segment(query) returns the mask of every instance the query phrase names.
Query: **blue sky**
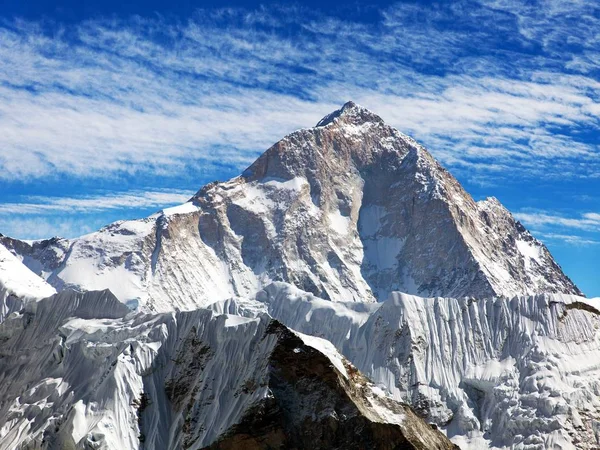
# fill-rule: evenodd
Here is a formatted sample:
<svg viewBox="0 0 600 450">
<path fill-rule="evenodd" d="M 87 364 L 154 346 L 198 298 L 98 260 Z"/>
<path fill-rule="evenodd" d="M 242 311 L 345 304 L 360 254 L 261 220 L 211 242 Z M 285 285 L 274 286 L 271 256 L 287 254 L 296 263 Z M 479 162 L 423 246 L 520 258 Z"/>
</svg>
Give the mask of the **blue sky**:
<svg viewBox="0 0 600 450">
<path fill-rule="evenodd" d="M 274 142 L 295 129 L 314 125 L 323 116 L 351 99 L 379 114 L 389 123 L 420 140 L 459 180 L 476 199 L 494 195 L 549 247 L 568 275 L 590 296 L 600 296 L 600 6 L 596 2 L 553 0 L 521 3 L 513 0 L 377 3 L 346 6 L 325 3 L 204 2 L 201 9 L 191 1 L 22 2 L 4 1 L 0 10 L 0 233 L 26 239 L 84 234 L 114 220 L 146 216 L 162 207 L 182 202 L 206 182 L 235 176 Z"/>
</svg>

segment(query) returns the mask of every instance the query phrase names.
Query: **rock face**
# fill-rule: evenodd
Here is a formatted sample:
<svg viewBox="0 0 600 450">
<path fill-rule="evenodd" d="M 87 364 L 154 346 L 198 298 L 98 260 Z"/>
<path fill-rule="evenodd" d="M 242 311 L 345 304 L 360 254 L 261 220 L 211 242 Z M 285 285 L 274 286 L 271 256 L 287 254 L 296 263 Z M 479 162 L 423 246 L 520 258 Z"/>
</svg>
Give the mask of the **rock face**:
<svg viewBox="0 0 600 450">
<path fill-rule="evenodd" d="M 271 395 L 248 410 L 240 423 L 235 425 L 210 447 L 216 449 L 263 448 L 329 449 L 334 448 L 357 449 L 371 448 L 386 449 L 450 449 L 457 448 L 414 414 L 409 407 L 373 393 L 378 391 L 357 369 L 346 361 L 342 359 L 343 371 L 337 370 L 328 358 L 278 322 L 271 322 L 266 332 L 277 336 L 278 341 L 269 359 L 269 377 L 268 386 Z"/>
<path fill-rule="evenodd" d="M 188 204 L 166 210 L 145 220 L 113 223 L 98 232 L 71 241 L 53 240 L 31 245 L 4 238 L 1 242 L 58 289 L 69 286 L 85 289 L 111 289 L 121 301 L 151 311 L 190 309 L 233 296 L 247 296 L 274 281 L 285 281 L 327 300 L 370 302 L 385 300 L 390 292 L 397 291 L 424 296 L 472 297 L 509 296 L 550 292 L 581 294 L 540 243 L 494 198 L 476 203 L 459 184 L 421 145 L 384 123 L 379 116 L 350 102 L 320 121 L 316 127 L 293 132 L 269 149 L 239 177 L 223 183 L 211 183 L 200 190 Z"/>
<path fill-rule="evenodd" d="M 253 319 L 215 314 L 207 310 L 157 315 L 132 314 L 107 291 L 82 294 L 66 291 L 32 304 L 0 323 L 0 449 L 28 448 L 67 449 L 262 448 L 314 448 L 451 449 L 455 447 L 443 434 L 431 428 L 405 405 L 392 400 L 368 381 L 327 342 L 317 338 L 298 335 L 265 315 Z"/>
</svg>

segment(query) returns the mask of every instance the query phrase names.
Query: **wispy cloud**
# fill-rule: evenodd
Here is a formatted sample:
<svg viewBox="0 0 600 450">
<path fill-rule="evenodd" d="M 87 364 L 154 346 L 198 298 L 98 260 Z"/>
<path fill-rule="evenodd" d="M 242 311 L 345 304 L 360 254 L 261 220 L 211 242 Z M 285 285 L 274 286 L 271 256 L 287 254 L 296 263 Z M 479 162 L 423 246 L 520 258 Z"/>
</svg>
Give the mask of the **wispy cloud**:
<svg viewBox="0 0 600 450">
<path fill-rule="evenodd" d="M 577 217 L 568 217 L 546 212 L 521 212 L 514 214 L 517 219 L 530 226 L 544 226 L 548 225 L 552 226 L 592 231 L 600 231 L 600 214 L 594 213 L 586 213 L 582 214 Z"/>
<path fill-rule="evenodd" d="M 115 220 L 127 217 L 140 217 L 163 208 L 183 203 L 190 199 L 195 192 L 169 189 L 160 190 L 138 190 L 123 192 L 109 192 L 93 195 L 70 197 L 32 196 L 23 196 L 17 201 L 0 203 L 0 233 L 13 237 L 24 239 L 39 239 L 57 235 L 70 238 L 79 236 L 93 231 Z"/>
<path fill-rule="evenodd" d="M 534 231 L 534 234 L 538 237 L 546 241 L 556 241 L 570 245 L 578 246 L 582 246 L 599 245 L 600 241 L 588 238 L 585 238 L 578 235 L 566 234 L 550 233 L 540 232 Z"/>
<path fill-rule="evenodd" d="M 161 207 L 183 203 L 190 199 L 194 192 L 189 191 L 182 191 L 163 190 L 159 191 L 137 191 L 122 193 L 111 193 L 103 195 L 80 197 L 53 197 L 33 196 L 27 197 L 25 202 L 0 203 L 0 215 L 34 215 L 64 212 L 74 212 L 91 213 L 109 210 Z"/>
<path fill-rule="evenodd" d="M 541 1 L 529 8 L 517 2 L 501 0 L 434 5 L 398 4 L 383 11 L 376 25 L 316 15 L 297 6 L 293 11 L 279 9 L 200 11 L 187 23 L 161 19 L 95 20 L 67 27 L 18 21 L 3 22 L 0 28 L 0 177 L 7 181 L 47 177 L 58 173 L 82 177 L 137 172 L 173 174 L 190 167 L 218 170 L 223 165 L 242 168 L 285 133 L 311 124 L 350 98 L 382 115 L 388 122 L 424 141 L 443 162 L 470 177 L 489 171 L 499 180 L 507 173 L 541 177 L 592 177 L 600 173 L 596 134 L 600 132 L 600 84 L 596 81 L 592 62 L 599 58 L 597 10 L 587 2 L 575 2 L 566 9 L 559 1 Z M 588 25 L 572 27 L 578 16 Z"/>
<path fill-rule="evenodd" d="M 70 238 L 82 235 L 94 231 L 106 223 L 100 220 L 92 221 L 87 217 L 67 216 L 60 216 L 8 217 L 0 218 L 0 232 L 4 235 L 21 239 L 44 239 L 54 236 L 58 236 Z"/>
<path fill-rule="evenodd" d="M 527 226 L 532 228 L 535 236 L 545 241 L 559 243 L 576 246 L 587 246 L 600 244 L 600 214 L 592 212 L 573 214 L 563 214 L 551 211 L 529 210 L 519 212 L 514 214 L 515 217 Z"/>
</svg>

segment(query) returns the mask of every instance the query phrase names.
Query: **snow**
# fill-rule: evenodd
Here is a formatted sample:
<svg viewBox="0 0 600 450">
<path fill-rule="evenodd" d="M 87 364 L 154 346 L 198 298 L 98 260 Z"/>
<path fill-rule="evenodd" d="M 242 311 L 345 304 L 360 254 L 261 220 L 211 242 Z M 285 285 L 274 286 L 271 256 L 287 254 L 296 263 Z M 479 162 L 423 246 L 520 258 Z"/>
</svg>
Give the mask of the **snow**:
<svg viewBox="0 0 600 450">
<path fill-rule="evenodd" d="M 382 225 L 382 222 L 387 212 L 384 207 L 376 205 L 372 205 L 362 208 L 360 217 L 359 228 L 361 235 L 366 238 L 375 238 L 377 235 Z"/>
<path fill-rule="evenodd" d="M 305 187 L 308 183 L 304 177 L 295 177 L 289 180 L 283 180 L 271 178 L 267 178 L 263 180 L 263 184 L 268 187 L 273 187 L 279 189 L 286 189 L 294 191 L 299 191 Z"/>
<path fill-rule="evenodd" d="M 272 210 L 277 209 L 285 209 L 290 200 L 298 196 L 301 191 L 307 184 L 307 180 L 302 177 L 295 177 L 289 180 L 276 179 L 271 177 L 266 179 L 259 183 L 255 182 L 237 185 L 230 194 L 234 199 L 234 203 L 255 213 L 260 213 L 269 215 Z"/>
<path fill-rule="evenodd" d="M 17 258 L 3 246 L 0 244 L 0 289 L 6 293 L 5 295 L 12 294 L 18 297 L 29 299 L 39 299 L 47 297 L 56 293 L 56 290 L 29 269 Z"/>
<path fill-rule="evenodd" d="M 367 398 L 373 411 L 379 418 L 379 420 L 385 423 L 389 423 L 402 424 L 406 418 L 405 414 L 391 409 L 380 400 L 388 398 L 388 394 L 379 388 L 370 384 L 368 385 L 371 395 L 368 395 Z"/>
<path fill-rule="evenodd" d="M 295 330 L 311 335 L 321 337 L 328 335 L 327 339 L 339 348 L 351 332 L 367 321 L 370 316 L 380 305 L 367 303 L 345 302 L 336 302 L 326 301 L 286 283 L 276 282 L 268 286 L 256 294 L 255 298 L 259 303 L 264 305 L 267 313 Z M 243 314 L 242 307 L 248 302 L 244 299 L 239 299 L 238 304 L 233 307 L 238 313 Z M 327 333 L 325 329 L 331 329 L 336 330 L 335 337 Z M 222 309 L 217 305 L 210 305 L 218 308 Z M 229 307 L 233 306 L 230 302 Z"/>
<path fill-rule="evenodd" d="M 490 391 L 501 381 L 501 377 L 506 375 L 516 369 L 516 361 L 513 357 L 509 357 L 503 360 L 490 360 L 483 364 L 470 367 L 465 373 L 463 380 L 465 383 L 470 384 L 483 391 Z"/>
<path fill-rule="evenodd" d="M 394 292 L 386 302 L 359 310 L 355 303 L 328 302 L 283 283 L 275 283 L 258 293 L 255 299 L 236 299 L 212 307 L 232 313 L 254 315 L 266 312 L 297 332 L 319 337 L 316 347 L 326 340 L 332 343 L 339 352 L 374 382 L 377 390 L 391 394 L 395 400 L 408 401 L 416 396 L 429 402 L 429 419 L 435 422 L 458 444 L 467 449 L 490 448 L 523 448 L 537 436 L 547 445 L 560 442 L 563 448 L 575 448 L 570 434 L 576 433 L 581 422 L 591 427 L 589 412 L 600 409 L 600 402 L 594 392 L 600 392 L 600 314 L 600 300 L 560 294 L 511 298 L 469 299 L 425 298 Z M 330 356 L 332 348 L 317 347 Z M 562 431 L 553 430 L 556 423 L 561 423 Z"/>
<path fill-rule="evenodd" d="M 147 445 L 151 448 L 173 448 L 182 437 L 173 431 L 180 429 L 178 415 L 171 415 L 165 386 L 168 380 L 198 383 L 198 403 L 203 405 L 196 432 L 199 444 L 207 444 L 237 421 L 250 404 L 267 395 L 266 388 L 258 386 L 265 369 L 256 369 L 272 350 L 274 342 L 268 335 L 263 339 L 270 318 L 252 319 L 215 315 L 208 311 L 158 315 L 130 314 L 123 316 L 124 310 L 103 319 L 101 312 L 108 313 L 119 303 L 107 294 L 65 294 L 59 300 L 42 300 L 30 317 L 29 327 L 19 329 L 16 325 L 24 318 L 14 316 L 0 326 L 0 333 L 12 330 L 0 344 L 4 358 L 0 370 L 0 395 L 4 402 L 0 409 L 0 449 L 12 449 L 32 439 L 39 442 L 47 429 L 46 439 L 54 440 L 59 448 L 68 447 L 68 441 L 80 449 L 86 441 L 102 448 L 137 449 L 140 444 L 137 406 L 144 391 L 151 398 L 144 414 L 148 424 L 145 428 Z M 188 380 L 187 357 L 199 361 L 202 345 L 209 349 L 201 377 L 196 374 Z M 254 376 L 258 377 L 256 391 L 240 394 L 241 386 Z M 53 421 L 61 424 L 57 435 Z"/>
<path fill-rule="evenodd" d="M 109 287 L 113 292 L 121 301 L 126 302 L 146 297 L 141 280 L 123 266 L 111 267 L 98 267 L 97 260 L 91 258 L 89 259 L 79 259 L 77 264 L 69 264 L 60 272 L 64 280 L 77 280 L 77 285 L 83 285 L 88 290 L 101 290 Z"/>
<path fill-rule="evenodd" d="M 240 192 L 243 195 L 233 201 L 234 203 L 242 207 L 250 209 L 254 212 L 259 213 L 265 213 L 276 207 L 276 203 L 268 197 L 267 191 L 255 183 L 244 186 L 244 191 Z"/>
<path fill-rule="evenodd" d="M 186 202 L 186 203 L 172 207 L 166 208 L 161 211 L 163 215 L 168 217 L 173 216 L 177 214 L 187 214 L 196 212 L 200 209 L 191 202 Z"/>
<path fill-rule="evenodd" d="M 533 242 L 530 242 L 522 240 L 516 240 L 516 245 L 518 250 L 524 257 L 526 266 L 530 268 L 531 260 L 535 261 L 538 265 L 542 263 L 542 258 L 541 247 Z"/>
<path fill-rule="evenodd" d="M 295 332 L 296 335 L 300 337 L 305 344 L 319 351 L 329 358 L 329 359 L 338 371 L 346 378 L 349 378 L 344 363 L 344 359 L 335 348 L 332 343 L 324 339 L 315 337 L 301 333 Z"/>
<path fill-rule="evenodd" d="M 226 319 L 225 326 L 228 327 L 236 327 L 240 325 L 245 324 L 249 321 L 253 320 L 252 319 L 240 316 L 232 315 L 225 315 Z"/>
<path fill-rule="evenodd" d="M 398 265 L 398 256 L 404 245 L 404 239 L 391 237 L 381 237 L 377 239 L 365 240 L 364 247 L 365 256 L 371 261 L 375 262 L 378 269 L 383 270 L 388 269 L 392 269 Z"/>
<path fill-rule="evenodd" d="M 373 125 L 369 123 L 365 123 L 358 125 L 351 124 L 347 124 L 343 126 L 343 134 L 347 137 L 358 139 L 364 134 L 366 130 Z"/>
<path fill-rule="evenodd" d="M 18 310 L 25 302 L 35 301 L 55 294 L 56 290 L 28 268 L 17 258 L 2 245 L 0 243 L 0 323 L 11 313 Z"/>
<path fill-rule="evenodd" d="M 333 230 L 337 232 L 338 234 L 343 235 L 347 234 L 349 230 L 349 226 L 351 222 L 349 217 L 342 215 L 339 210 L 334 211 L 328 214 L 328 219 L 331 226 Z"/>
<path fill-rule="evenodd" d="M 145 303 L 148 297 L 146 267 L 146 262 L 153 248 L 144 249 L 145 243 L 155 234 L 156 220 L 150 219 L 116 222 L 98 231 L 84 236 L 74 241 L 70 249 L 69 256 L 65 262 L 48 280 L 60 280 L 58 284 L 61 288 L 68 287 L 89 290 L 95 290 L 110 289 L 122 302 L 134 306 Z"/>
<path fill-rule="evenodd" d="M 5 355 L 0 370 L 0 396 L 4 402 L 0 406 L 0 450 L 7 450 L 28 443 L 55 442 L 58 448 L 92 446 L 100 448 L 140 449 L 140 433 L 144 434 L 144 448 L 178 448 L 189 438 L 199 447 L 207 446 L 237 423 L 252 406 L 269 395 L 267 384 L 269 373 L 267 362 L 279 339 L 278 334 L 267 331 L 273 319 L 256 309 L 256 317 L 246 317 L 203 310 L 153 315 L 129 312 L 108 292 L 83 294 L 64 292 L 55 297 L 42 300 L 28 312 L 27 326 L 23 316 L 13 316 L 0 326 L 0 352 Z M 363 414 L 390 423 L 399 423 L 404 415 L 385 406 L 390 399 L 384 392 L 368 384 L 364 386 L 371 393 L 364 399 L 372 405 Z M 346 362 L 330 341 L 296 332 L 305 344 L 324 354 L 343 378 L 350 380 Z"/>
</svg>

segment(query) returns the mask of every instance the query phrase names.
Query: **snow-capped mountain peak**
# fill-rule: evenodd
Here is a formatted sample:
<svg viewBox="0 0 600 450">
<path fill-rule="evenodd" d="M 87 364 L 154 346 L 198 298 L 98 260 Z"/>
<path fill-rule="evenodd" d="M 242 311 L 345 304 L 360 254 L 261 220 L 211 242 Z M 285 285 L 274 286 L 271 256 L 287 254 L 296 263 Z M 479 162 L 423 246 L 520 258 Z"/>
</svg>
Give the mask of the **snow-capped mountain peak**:
<svg viewBox="0 0 600 450">
<path fill-rule="evenodd" d="M 392 290 L 426 296 L 470 297 L 509 296 L 547 292 L 580 293 L 555 262 L 545 247 L 528 233 L 496 199 L 476 203 L 453 176 L 441 166 L 426 149 L 366 109 L 350 102 L 321 120 L 317 127 L 294 131 L 267 150 L 239 177 L 205 186 L 188 203 L 143 220 L 118 223 L 68 243 L 68 252 L 63 240 L 55 253 L 47 251 L 56 245 L 49 241 L 37 247 L 5 238 L 0 242 L 59 290 L 66 286 L 88 289 L 110 288 L 123 302 L 151 310 L 190 309 L 236 295 L 250 295 L 273 281 L 285 281 L 320 297 L 336 301 L 383 302 Z M 40 260 L 39 256 L 53 254 L 52 258 Z"/>
<path fill-rule="evenodd" d="M 325 116 L 317 123 L 316 127 L 324 127 L 333 123 L 349 125 L 362 125 L 368 122 L 375 123 L 384 123 L 383 119 L 369 110 L 351 101 L 348 101 L 339 109 Z"/>
</svg>

